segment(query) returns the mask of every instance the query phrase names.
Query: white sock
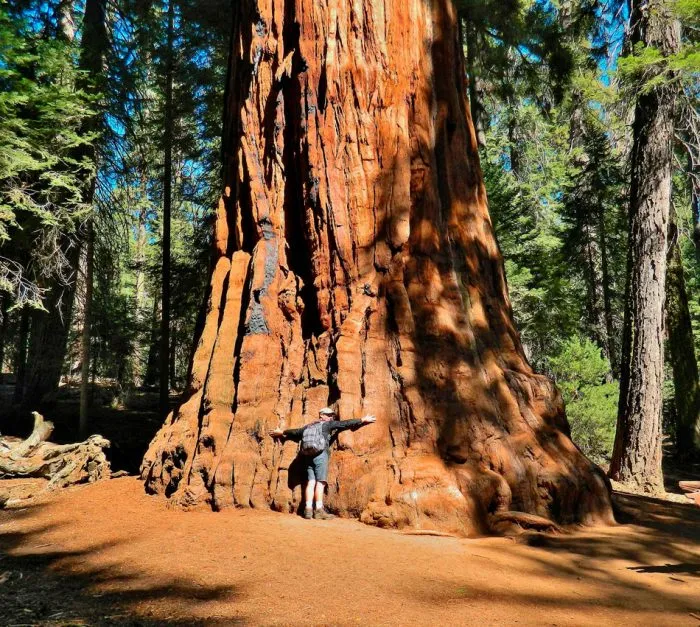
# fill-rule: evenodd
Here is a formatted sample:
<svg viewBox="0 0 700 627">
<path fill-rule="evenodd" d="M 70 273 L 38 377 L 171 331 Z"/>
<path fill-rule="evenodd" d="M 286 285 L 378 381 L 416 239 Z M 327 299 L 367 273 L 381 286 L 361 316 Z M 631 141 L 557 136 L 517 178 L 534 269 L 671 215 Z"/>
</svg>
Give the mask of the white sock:
<svg viewBox="0 0 700 627">
<path fill-rule="evenodd" d="M 313 502 L 311 501 L 306 501 L 305 504 L 305 509 L 312 509 L 312 506 Z"/>
<path fill-rule="evenodd" d="M 317 511 L 323 509 L 323 501 L 316 501 L 315 506 Z"/>
</svg>

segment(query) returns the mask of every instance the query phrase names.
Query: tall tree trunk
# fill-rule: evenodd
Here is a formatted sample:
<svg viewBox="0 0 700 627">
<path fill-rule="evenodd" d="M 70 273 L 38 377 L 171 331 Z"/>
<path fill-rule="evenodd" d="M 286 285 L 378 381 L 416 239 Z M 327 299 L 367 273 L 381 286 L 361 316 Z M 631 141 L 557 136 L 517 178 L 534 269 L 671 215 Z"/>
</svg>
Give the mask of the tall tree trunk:
<svg viewBox="0 0 700 627">
<path fill-rule="evenodd" d="M 150 336 L 144 384 L 148 386 L 155 386 L 158 381 L 159 354 L 160 348 L 159 325 L 160 319 L 159 301 L 157 297 L 154 297 L 151 315 Z"/>
<path fill-rule="evenodd" d="M 176 359 L 177 337 L 177 325 L 174 325 L 174 328 L 171 329 L 171 334 L 169 350 L 169 359 L 168 363 L 169 373 L 169 378 L 172 386 L 176 380 Z"/>
<path fill-rule="evenodd" d="M 676 86 L 667 82 L 638 94 L 633 130 L 632 167 L 630 197 L 629 266 L 629 304 L 624 333 L 629 337 L 629 352 L 622 353 L 623 369 L 627 377 L 621 393 L 616 436 L 610 473 L 612 478 L 648 492 L 657 492 L 663 489 L 661 465 L 661 425 L 663 366 L 664 317 L 667 233 L 670 205 L 672 149 L 675 94 Z M 681 29 L 663 0 L 650 0 L 633 4 L 631 14 L 633 48 L 638 43 L 659 48 L 664 55 L 678 50 Z"/>
<path fill-rule="evenodd" d="M 464 15 L 463 21 L 464 43 L 466 46 L 466 67 L 468 78 L 468 87 L 470 110 L 471 116 L 475 131 L 478 144 L 481 148 L 486 145 L 486 139 L 484 127 L 484 114 L 483 99 L 484 95 L 483 82 L 479 75 L 477 67 L 478 49 L 479 51 L 477 32 L 467 10 Z"/>
<path fill-rule="evenodd" d="M 54 281 L 44 302 L 47 311 L 34 311 L 31 315 L 31 325 L 24 392 L 23 403 L 27 408 L 36 410 L 53 401 L 58 389 L 66 352 L 75 296 L 75 280 L 70 280 L 66 285 Z M 74 242 L 67 252 L 68 264 L 70 268 L 77 268 L 80 255 L 79 247 Z"/>
<path fill-rule="evenodd" d="M 80 67 L 85 73 L 83 89 L 98 89 L 101 84 L 108 44 L 106 25 L 106 0 L 86 0 L 81 45 Z M 93 302 L 93 274 L 95 241 L 94 216 L 91 212 L 87 220 L 85 237 L 86 252 L 85 297 L 81 338 L 81 375 L 79 429 L 81 435 L 86 436 L 88 426 L 90 365 L 91 361 L 90 345 Z M 93 133 L 100 130 L 100 115 L 96 113 L 86 120 L 83 126 L 83 133 Z M 85 183 L 85 201 L 92 206 L 96 185 L 95 177 Z M 92 144 L 85 155 L 97 165 L 97 151 Z"/>
<path fill-rule="evenodd" d="M 9 322 L 8 301 L 8 296 L 3 294 L 0 307 L 0 315 L 2 319 L 0 323 L 0 385 L 2 382 L 3 378 L 5 355 L 5 349 L 7 338 L 7 334 Z"/>
<path fill-rule="evenodd" d="M 587 294 L 586 303 L 587 310 L 585 321 L 591 334 L 602 349 L 605 356 L 610 362 L 612 372 L 616 372 L 615 364 L 614 335 L 609 281 L 610 277 L 608 264 L 605 227 L 605 212 L 603 198 L 590 179 L 591 170 L 596 167 L 589 149 L 583 99 L 583 94 L 577 89 L 572 95 L 572 105 L 569 126 L 569 143 L 572 151 L 579 151 L 574 162 L 581 170 L 578 195 L 572 203 L 575 212 L 576 230 L 576 245 L 571 248 L 582 251 L 579 255 Z"/>
<path fill-rule="evenodd" d="M 612 304 L 611 284 L 612 278 L 610 274 L 607 238 L 605 223 L 605 212 L 601 205 L 597 214 L 597 232 L 600 252 L 603 301 L 603 307 L 605 326 L 606 351 L 610 362 L 611 371 L 613 377 L 619 377 L 619 372 L 618 353 L 616 347 L 614 322 Z"/>
<path fill-rule="evenodd" d="M 582 226 L 581 233 L 584 240 L 582 244 L 584 249 L 585 265 L 584 275 L 587 287 L 587 315 L 589 328 L 598 344 L 602 348 L 606 358 L 610 360 L 608 336 L 607 332 L 603 270 L 600 242 L 596 221 L 596 216 L 589 213 L 582 218 L 586 221 Z"/>
<path fill-rule="evenodd" d="M 161 279 L 162 287 L 160 349 L 159 356 L 159 384 L 160 406 L 161 412 L 165 415 L 169 410 L 170 370 L 169 366 L 170 344 L 170 258 L 172 183 L 172 156 L 174 115 L 173 111 L 174 13 L 174 0 L 168 0 L 165 79 L 165 112 L 164 147 L 162 254 L 162 274 Z"/>
<path fill-rule="evenodd" d="M 131 378 L 133 386 L 137 387 L 145 383 L 144 345 L 142 332 L 148 319 L 147 305 L 146 276 L 145 272 L 147 235 L 146 230 L 146 209 L 139 210 L 134 264 L 136 268 L 134 296 L 134 305 L 136 325 L 139 331 L 131 356 Z M 141 193 L 144 198 L 146 194 L 145 170 L 143 170 L 144 175 L 142 179 Z"/>
<path fill-rule="evenodd" d="M 85 436 L 88 429 L 89 411 L 90 373 L 91 351 L 90 351 L 93 290 L 94 246 L 94 231 L 92 218 L 90 218 L 86 226 L 87 230 L 85 280 L 85 302 L 83 314 L 83 326 L 81 334 L 81 376 L 79 422 L 79 429 L 81 436 Z"/>
<path fill-rule="evenodd" d="M 292 510 L 300 502 L 294 474 L 296 445 L 273 443 L 266 430 L 279 425 L 297 427 L 315 419 L 319 408 L 334 403 L 342 420 L 374 413 L 376 425 L 341 435 L 331 458 L 329 507 L 341 514 L 382 526 L 413 526 L 465 533 L 486 532 L 497 515 L 513 509 L 563 521 L 611 520 L 609 496 L 603 475 L 570 441 L 561 399 L 550 380 L 531 371 L 513 323 L 502 263 L 487 210 L 475 136 L 466 101 L 463 62 L 454 8 L 448 0 L 328 2 L 317 0 L 245 0 L 236 4 L 223 139 L 224 193 L 218 208 L 214 240 L 217 259 L 211 278 L 208 313 L 194 358 L 186 399 L 153 440 L 141 468 L 146 487 L 183 505 L 206 502 L 216 509 L 237 505 Z"/>
<path fill-rule="evenodd" d="M 52 399 L 58 388 L 66 350 L 75 297 L 75 279 L 63 284 L 55 282 L 50 288 L 50 294 L 46 303 L 47 313 L 36 312 L 32 319 L 32 327 L 29 353 L 27 385 L 25 389 L 24 404 L 35 408 Z M 78 87 L 86 91 L 95 91 L 95 87 L 100 85 L 103 79 L 103 64 L 108 44 L 106 29 L 106 0 L 86 0 L 81 42 L 81 53 L 79 65 L 83 73 L 78 82 Z M 60 21 L 62 37 L 74 36 L 70 3 L 60 3 Z M 83 240 L 69 241 L 66 236 L 63 243 L 67 250 L 68 265 L 73 270 L 77 269 Z M 90 175 L 83 183 L 83 202 L 92 205 L 95 187 L 94 175 Z M 91 285 L 86 285 L 86 300 L 84 304 L 83 335 L 89 333 Z M 97 156 L 95 146 L 91 144 L 77 149 L 76 160 L 86 158 L 96 162 Z M 99 130 L 100 119 L 97 114 L 86 119 L 81 130 L 83 134 L 93 133 Z M 81 385 L 81 425 L 83 422 L 83 394 Z M 89 367 L 89 360 L 82 354 L 83 368 Z M 88 225 L 86 231 L 90 232 L 92 227 Z M 81 352 L 85 345 L 81 341 Z"/>
<path fill-rule="evenodd" d="M 700 165 L 694 164 L 692 155 L 689 153 L 687 170 L 690 190 L 691 212 L 693 224 L 693 232 L 692 236 L 695 247 L 695 252 L 696 260 L 700 265 Z"/>
<path fill-rule="evenodd" d="M 54 278 L 47 287 L 48 291 L 44 304 L 46 312 L 35 311 L 28 319 L 23 314 L 22 323 L 26 320 L 30 327 L 25 336 L 30 338 L 29 348 L 25 347 L 25 357 L 22 361 L 22 374 L 23 384 L 15 389 L 15 400 L 36 409 L 54 396 L 59 386 L 61 371 L 65 357 L 75 294 L 75 281 L 71 279 L 67 281 Z M 75 27 L 73 19 L 73 2 L 61 0 L 55 8 L 55 16 L 58 26 L 57 37 L 64 42 L 72 42 L 75 35 Z M 75 272 L 80 256 L 80 247 L 65 235 L 60 242 L 66 256 L 69 269 Z M 24 396 L 17 396 L 18 390 Z M 44 32 L 52 32 L 47 27 Z M 50 11 L 44 14 L 49 17 Z"/>
<path fill-rule="evenodd" d="M 696 357 L 681 255 L 678 239 L 679 235 L 674 213 L 672 208 L 669 226 L 669 255 L 667 273 L 666 318 L 669 354 L 673 373 L 676 416 L 676 445 L 679 456 L 686 458 L 700 448 L 700 387 L 698 379 L 698 367 Z"/>
<path fill-rule="evenodd" d="M 13 404 L 18 404 L 22 402 L 26 380 L 27 350 L 29 327 L 29 311 L 25 306 L 21 311 L 19 317 L 19 326 L 17 338 L 17 345 L 15 367 L 15 387 L 13 399 Z"/>
</svg>

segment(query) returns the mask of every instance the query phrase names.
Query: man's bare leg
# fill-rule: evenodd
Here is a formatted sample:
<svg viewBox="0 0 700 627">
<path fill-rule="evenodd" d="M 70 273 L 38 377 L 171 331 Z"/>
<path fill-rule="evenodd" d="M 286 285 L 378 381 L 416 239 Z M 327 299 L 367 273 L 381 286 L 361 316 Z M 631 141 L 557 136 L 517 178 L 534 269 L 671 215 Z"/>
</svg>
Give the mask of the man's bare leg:
<svg viewBox="0 0 700 627">
<path fill-rule="evenodd" d="M 313 503 L 314 495 L 316 488 L 318 484 L 315 480 L 308 480 L 308 481 L 305 487 L 305 505 L 304 518 L 311 518 L 313 513 Z"/>
<path fill-rule="evenodd" d="M 314 498 L 315 496 L 315 507 L 317 511 L 323 509 L 323 505 L 324 493 L 327 482 L 323 481 L 318 481 L 316 482 Z"/>
<path fill-rule="evenodd" d="M 333 518 L 335 516 L 326 512 L 323 505 L 324 491 L 327 484 L 325 481 L 317 481 L 315 489 L 315 509 L 314 518 L 324 520 Z"/>
</svg>

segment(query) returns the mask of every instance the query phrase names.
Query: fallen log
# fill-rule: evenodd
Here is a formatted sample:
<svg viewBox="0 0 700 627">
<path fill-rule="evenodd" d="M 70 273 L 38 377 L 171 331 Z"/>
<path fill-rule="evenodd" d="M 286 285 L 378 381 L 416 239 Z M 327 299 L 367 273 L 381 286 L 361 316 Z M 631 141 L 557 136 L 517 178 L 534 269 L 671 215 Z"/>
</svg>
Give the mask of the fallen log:
<svg viewBox="0 0 700 627">
<path fill-rule="evenodd" d="M 53 425 L 37 412 L 33 412 L 34 426 L 32 433 L 25 440 L 0 436 L 0 479 L 19 478 L 41 478 L 48 479 L 47 490 L 59 488 L 81 483 L 91 483 L 98 480 L 110 477 L 111 472 L 109 463 L 103 450 L 111 445 L 109 441 L 99 435 L 93 435 L 83 442 L 62 445 L 51 443 L 47 441 L 53 431 Z"/>
</svg>

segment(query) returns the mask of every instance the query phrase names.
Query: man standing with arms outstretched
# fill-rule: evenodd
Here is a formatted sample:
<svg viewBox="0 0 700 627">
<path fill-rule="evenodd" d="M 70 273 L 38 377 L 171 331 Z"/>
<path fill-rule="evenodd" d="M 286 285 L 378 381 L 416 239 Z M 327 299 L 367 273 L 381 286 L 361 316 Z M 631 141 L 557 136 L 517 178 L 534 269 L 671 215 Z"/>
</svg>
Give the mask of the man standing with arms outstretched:
<svg viewBox="0 0 700 627">
<path fill-rule="evenodd" d="M 359 427 L 377 421 L 375 416 L 366 416 L 362 418 L 343 421 L 337 421 L 335 411 L 328 406 L 320 410 L 318 421 L 297 429 L 282 430 L 278 428 L 270 432 L 271 437 L 279 439 L 300 442 L 299 456 L 306 470 L 307 476 L 307 481 L 305 489 L 305 501 L 304 518 L 327 520 L 335 517 L 324 509 L 323 500 L 327 479 L 331 437 L 336 433 L 347 429 Z"/>
</svg>

